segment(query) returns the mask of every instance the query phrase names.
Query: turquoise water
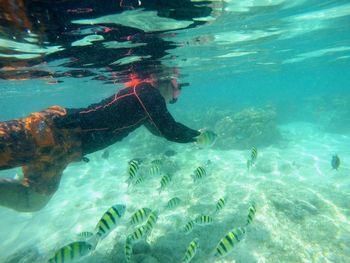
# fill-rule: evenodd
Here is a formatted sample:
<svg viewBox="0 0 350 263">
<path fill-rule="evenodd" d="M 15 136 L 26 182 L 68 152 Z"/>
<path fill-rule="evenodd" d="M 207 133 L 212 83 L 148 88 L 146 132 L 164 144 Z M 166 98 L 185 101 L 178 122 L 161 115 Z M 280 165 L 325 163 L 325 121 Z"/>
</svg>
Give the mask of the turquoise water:
<svg viewBox="0 0 350 263">
<path fill-rule="evenodd" d="M 103 150 L 89 155 L 90 163 L 72 163 L 64 172 L 59 189 L 45 208 L 35 213 L 20 213 L 0 207 L 0 262 L 46 262 L 58 248 L 76 240 L 80 231 L 92 231 L 103 213 L 111 206 L 118 203 L 126 204 L 127 209 L 120 223 L 106 238 L 99 242 L 95 250 L 78 262 L 126 262 L 123 251 L 126 237 L 133 231 L 128 222 L 132 213 L 142 207 L 149 207 L 159 211 L 159 218 L 150 236 L 145 240 L 135 244 L 131 262 L 181 262 L 188 245 L 194 238 L 198 238 L 200 247 L 191 262 L 350 262 L 350 150 L 350 79 L 348 71 L 350 63 L 350 4 L 346 1 L 260 1 L 210 1 L 204 5 L 212 7 L 210 16 L 173 20 L 160 16 L 149 10 L 126 10 L 112 18 L 87 16 L 69 20 L 80 27 L 96 23 L 114 28 L 120 25 L 141 28 L 143 32 L 160 34 L 159 38 L 172 44 L 158 49 L 167 52 L 156 57 L 156 51 L 145 49 L 137 59 L 148 63 L 157 62 L 181 68 L 179 81 L 191 83 L 188 87 L 184 87 L 177 103 L 168 107 L 176 120 L 196 129 L 209 128 L 220 136 L 212 147 L 203 149 L 191 144 L 177 144 L 155 137 L 142 127 L 123 140 L 109 147 L 109 159 L 102 158 Z M 114 39 L 99 32 L 88 34 L 98 40 L 87 46 L 76 47 L 76 41 L 84 39 L 87 35 L 80 35 L 59 50 L 48 54 L 49 47 L 57 46 L 59 42 L 40 42 L 34 34 L 33 41 L 25 40 L 21 30 L 16 39 L 4 33 L 0 36 L 0 59 L 2 67 L 0 73 L 0 121 L 27 116 L 31 112 L 53 105 L 68 107 L 84 107 L 111 95 L 123 86 L 123 82 L 112 78 L 112 83 L 105 84 L 90 77 L 75 78 L 58 74 L 73 69 L 87 69 L 111 77 L 111 73 L 103 67 L 97 64 L 101 59 L 94 59 L 94 53 L 89 50 L 81 56 L 91 57 L 92 66 L 80 64 L 76 67 L 66 66 L 72 55 L 67 51 L 78 52 L 85 48 L 110 48 Z M 128 161 L 134 158 L 144 158 L 142 169 L 147 170 L 151 161 L 160 158 L 164 162 L 161 173 L 173 173 L 173 182 L 159 194 L 161 175 L 155 175 L 139 185 L 130 188 L 126 182 Z M 244 238 L 224 257 L 213 257 L 214 251 L 221 239 L 233 228 L 245 225 L 248 209 L 253 201 L 256 205 L 256 214 L 252 223 L 247 226 Z M 226 206 L 217 214 L 213 215 L 214 221 L 207 225 L 196 225 L 191 233 L 185 234 L 181 231 L 186 223 L 202 214 L 214 214 L 216 201 L 223 196 L 227 199 Z M 47 73 L 43 79 L 30 75 L 29 80 L 12 80 L 6 66 L 16 65 L 17 77 L 39 69 Z M 207 178 L 194 182 L 191 175 L 195 168 L 209 161 Z M 258 148 L 258 156 L 255 163 L 248 171 L 246 164 L 253 146 Z M 112 69 L 117 71 L 136 62 L 123 52 L 124 61 Z M 165 209 L 167 201 L 176 196 L 183 201 L 177 208 Z M 12 178 L 20 169 L 0 171 L 0 177 Z M 338 170 L 332 169 L 331 160 L 336 153 L 341 162 Z M 19 54 L 39 54 L 40 58 L 23 59 Z M 164 155 L 167 150 L 175 151 L 175 156 Z M 64 81 L 48 85 L 49 80 Z M 195 20 L 204 22 L 190 27 Z M 17 42 L 30 45 L 15 47 Z M 18 62 L 28 63 L 19 68 Z"/>
</svg>

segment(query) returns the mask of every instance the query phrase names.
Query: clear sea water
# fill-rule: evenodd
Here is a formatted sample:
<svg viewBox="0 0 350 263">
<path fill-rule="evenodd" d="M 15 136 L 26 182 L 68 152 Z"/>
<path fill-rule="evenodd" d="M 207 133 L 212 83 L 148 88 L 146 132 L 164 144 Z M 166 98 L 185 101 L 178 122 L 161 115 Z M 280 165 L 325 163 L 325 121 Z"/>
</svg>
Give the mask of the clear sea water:
<svg viewBox="0 0 350 263">
<path fill-rule="evenodd" d="M 157 223 L 149 238 L 135 245 L 132 262 L 180 262 L 190 241 L 197 237 L 201 246 L 191 262 L 345 262 L 350 261 L 350 1 L 276 0 L 229 1 L 139 1 L 87 1 L 56 1 L 50 4 L 44 1 L 29 1 L 23 6 L 18 3 L 1 4 L 0 57 L 0 121 L 23 117 L 52 105 L 67 107 L 84 107 L 110 96 L 122 87 L 129 67 L 148 70 L 149 65 L 160 63 L 180 69 L 179 83 L 187 83 L 177 103 L 167 107 L 177 120 L 195 129 L 208 128 L 220 135 L 211 148 L 199 148 L 192 144 L 177 144 L 155 137 L 142 127 L 122 141 L 108 147 L 109 159 L 101 158 L 103 150 L 89 155 L 90 163 L 74 163 L 64 171 L 60 188 L 44 209 L 34 213 L 20 213 L 0 206 L 0 262 L 46 262 L 57 249 L 77 239 L 78 232 L 93 230 L 100 217 L 112 205 L 125 202 L 127 210 L 120 224 L 96 248 L 93 253 L 78 262 L 124 262 L 124 242 L 131 229 L 127 223 L 132 213 L 143 206 L 161 211 Z M 164 159 L 163 172 L 173 173 L 173 184 L 159 194 L 160 174 L 133 188 L 126 184 L 128 160 L 143 157 L 146 163 L 159 158 Z M 257 209 L 254 220 L 246 229 L 246 235 L 227 256 L 219 258 L 212 256 L 215 248 L 228 231 L 245 224 L 249 206 L 254 201 Z M 227 197 L 227 205 L 215 216 L 212 224 L 195 227 L 191 233 L 185 235 L 181 230 L 186 223 L 200 214 L 212 214 L 217 199 Z M 192 181 L 191 174 L 194 169 L 209 160 L 208 176 L 200 181 Z M 258 155 L 254 166 L 248 170 L 246 164 L 253 146 L 257 147 Z M 164 209 L 166 202 L 175 195 L 183 200 L 178 208 Z M 20 169 L 0 170 L 0 177 L 12 178 Z M 340 159 L 339 169 L 332 169 L 331 159 L 336 153 Z M 175 151 L 175 156 L 164 155 L 167 150 Z M 17 20 L 8 14 L 18 14 Z"/>
</svg>

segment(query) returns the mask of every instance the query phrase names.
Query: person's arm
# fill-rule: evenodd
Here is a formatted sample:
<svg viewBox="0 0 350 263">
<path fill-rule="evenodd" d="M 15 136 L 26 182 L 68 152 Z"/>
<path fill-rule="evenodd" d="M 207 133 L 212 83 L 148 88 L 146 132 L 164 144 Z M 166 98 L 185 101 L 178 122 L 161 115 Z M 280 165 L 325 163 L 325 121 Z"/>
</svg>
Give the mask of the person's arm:
<svg viewBox="0 0 350 263">
<path fill-rule="evenodd" d="M 158 91 L 151 87 L 152 91 L 148 94 L 143 96 L 142 101 L 145 108 L 146 114 L 149 116 L 148 121 L 145 125 L 152 133 L 158 136 L 162 136 L 168 140 L 176 142 L 183 143 L 195 142 L 198 135 L 200 135 L 200 132 L 192 129 L 178 122 L 176 122 L 167 109 L 166 104 L 163 98 Z"/>
</svg>

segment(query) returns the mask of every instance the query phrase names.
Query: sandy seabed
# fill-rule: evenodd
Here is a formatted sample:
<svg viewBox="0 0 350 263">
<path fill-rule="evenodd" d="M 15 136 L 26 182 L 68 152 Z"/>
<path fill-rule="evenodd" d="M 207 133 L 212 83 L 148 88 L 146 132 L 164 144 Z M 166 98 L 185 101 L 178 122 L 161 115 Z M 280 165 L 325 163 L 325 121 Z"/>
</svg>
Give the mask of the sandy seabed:
<svg viewBox="0 0 350 263">
<path fill-rule="evenodd" d="M 150 236 L 145 240 L 135 244 L 131 262 L 181 262 L 188 244 L 195 238 L 199 238 L 200 248 L 191 262 L 318 262 L 350 262 L 350 135 L 323 134 L 317 127 L 307 123 L 294 123 L 279 127 L 284 139 L 282 143 L 259 149 L 256 164 L 248 172 L 246 164 L 250 151 L 199 149 L 193 145 L 169 143 L 149 135 L 140 135 L 144 130 L 138 131 L 126 140 L 109 147 L 109 159 L 102 159 L 102 151 L 89 155 L 90 162 L 72 164 L 65 170 L 59 190 L 44 209 L 36 213 L 19 213 L 0 207 L 0 225 L 1 233 L 0 262 L 46 262 L 56 249 L 77 239 L 77 234 L 82 231 L 92 231 L 103 213 L 112 205 L 121 203 L 126 204 L 127 210 L 117 227 L 104 239 L 100 242 L 93 253 L 78 262 L 126 262 L 124 256 L 124 245 L 126 237 L 132 230 L 129 224 L 131 214 L 141 207 L 148 207 L 159 211 L 159 218 Z M 163 159 L 162 173 L 172 174 L 172 183 L 159 194 L 161 175 L 148 175 L 142 184 L 128 187 L 126 182 L 128 161 L 135 157 L 144 159 L 143 168 L 146 172 L 147 163 L 159 158 Z M 213 253 L 220 239 L 233 228 L 245 225 L 250 202 L 256 202 L 257 211 L 253 223 L 249 225 L 245 236 L 225 258 L 214 258 Z M 196 225 L 191 233 L 185 234 L 182 230 L 187 222 L 201 214 L 214 216 L 214 223 L 203 226 Z M 206 167 L 208 174 L 204 179 L 194 181 L 191 176 L 195 168 L 205 164 L 209 159 L 212 163 Z M 173 197 L 179 197 L 182 201 L 179 207 L 167 210 L 164 205 Z M 335 152 L 341 158 L 341 164 L 339 170 L 332 170 L 330 162 Z M 226 206 L 218 213 L 214 214 L 216 201 L 222 197 L 227 199 Z M 176 155 L 168 157 L 163 154 L 166 149 L 174 150 Z M 136 141 L 143 138 L 142 147 L 138 148 Z"/>
</svg>

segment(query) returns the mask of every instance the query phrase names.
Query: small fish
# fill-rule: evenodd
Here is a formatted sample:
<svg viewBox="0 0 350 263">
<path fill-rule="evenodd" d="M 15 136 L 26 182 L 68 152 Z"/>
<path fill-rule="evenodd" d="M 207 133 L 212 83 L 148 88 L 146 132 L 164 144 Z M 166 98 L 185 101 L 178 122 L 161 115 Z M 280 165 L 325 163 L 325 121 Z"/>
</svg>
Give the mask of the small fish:
<svg viewBox="0 0 350 263">
<path fill-rule="evenodd" d="M 78 241 L 79 242 L 74 242 L 67 245 L 57 250 L 52 258 L 48 260 L 48 263 L 65 263 L 72 262 L 76 261 L 89 254 L 92 250 L 92 245 L 86 242 Z"/>
<path fill-rule="evenodd" d="M 181 203 L 181 199 L 177 197 L 173 197 L 175 198 L 170 199 L 167 204 L 166 207 L 166 208 L 171 209 L 176 208 Z"/>
<path fill-rule="evenodd" d="M 156 211 L 152 211 L 149 216 L 144 226 L 145 226 L 148 232 L 151 232 L 158 219 L 158 212 Z"/>
<path fill-rule="evenodd" d="M 247 225 L 251 224 L 255 216 L 256 211 L 256 207 L 254 201 L 250 206 L 248 210 L 248 213 L 246 225 Z"/>
<path fill-rule="evenodd" d="M 211 216 L 205 215 L 200 215 L 202 216 L 198 216 L 194 221 L 196 224 L 200 225 L 204 225 L 211 224 L 214 220 Z"/>
<path fill-rule="evenodd" d="M 152 211 L 150 208 L 142 208 L 138 210 L 131 216 L 130 224 L 136 225 L 144 222 Z"/>
<path fill-rule="evenodd" d="M 257 149 L 254 145 L 251 150 L 250 159 L 247 160 L 247 166 L 248 170 L 254 165 L 258 155 Z"/>
<path fill-rule="evenodd" d="M 94 233 L 87 231 L 83 231 L 85 232 L 81 232 L 77 234 L 77 237 L 81 239 L 86 239 L 91 238 L 94 234 Z"/>
<path fill-rule="evenodd" d="M 160 165 L 156 164 L 152 164 L 149 168 L 148 173 L 150 176 L 156 176 L 160 174 L 161 172 Z"/>
<path fill-rule="evenodd" d="M 336 154 L 332 156 L 331 165 L 333 169 L 338 170 L 338 169 L 340 165 L 340 159 L 337 154 Z"/>
<path fill-rule="evenodd" d="M 238 227 L 227 233 L 224 238 L 221 239 L 216 248 L 215 256 L 217 257 L 221 257 L 228 254 L 230 252 L 231 252 L 235 245 L 236 244 L 243 239 L 245 232 L 245 228 Z"/>
<path fill-rule="evenodd" d="M 82 156 L 82 160 L 86 163 L 88 163 L 90 161 L 89 158 L 88 158 L 84 156 L 83 158 Z"/>
<path fill-rule="evenodd" d="M 198 238 L 195 238 L 194 240 L 190 242 L 189 246 L 187 248 L 184 256 L 181 262 L 184 263 L 189 263 L 196 254 L 199 247 L 199 242 Z"/>
<path fill-rule="evenodd" d="M 132 245 L 132 241 L 130 237 L 127 237 L 126 240 L 124 248 L 124 254 L 126 262 L 130 262 L 133 251 Z"/>
<path fill-rule="evenodd" d="M 139 166 L 139 162 L 135 160 L 131 160 L 129 163 L 128 170 L 128 174 L 129 176 L 128 181 L 131 182 L 138 174 Z"/>
<path fill-rule="evenodd" d="M 226 204 L 226 199 L 222 197 L 222 198 L 219 199 L 216 204 L 216 213 L 220 212 L 225 206 Z"/>
<path fill-rule="evenodd" d="M 218 136 L 217 134 L 209 130 L 203 130 L 200 135 L 196 137 L 196 144 L 202 147 L 208 147 L 213 146 Z"/>
<path fill-rule="evenodd" d="M 164 162 L 160 159 L 154 159 L 156 160 L 152 160 L 151 163 L 152 165 L 161 166 L 163 163 Z"/>
<path fill-rule="evenodd" d="M 196 180 L 204 178 L 207 174 L 206 169 L 204 167 L 200 166 L 198 167 L 194 170 L 194 171 L 192 175 L 193 180 L 196 181 Z"/>
<path fill-rule="evenodd" d="M 102 154 L 101 156 L 102 158 L 107 160 L 109 157 L 109 151 L 107 150 L 105 150 Z"/>
<path fill-rule="evenodd" d="M 161 185 L 159 189 L 159 192 L 163 191 L 170 183 L 172 181 L 172 177 L 168 174 L 164 175 L 161 179 L 160 185 L 161 183 Z"/>
<path fill-rule="evenodd" d="M 99 238 L 103 238 L 107 236 L 115 227 L 125 212 L 126 208 L 126 206 L 122 204 L 118 204 L 111 207 L 104 213 L 99 221 L 96 226 L 96 234 Z"/>
<path fill-rule="evenodd" d="M 134 185 L 138 185 L 144 182 L 145 181 L 145 177 L 144 176 L 140 176 L 135 180 Z"/>
<path fill-rule="evenodd" d="M 257 160 L 258 151 L 257 153 L 257 149 L 254 145 L 251 150 L 251 157 L 250 158 L 252 162 L 255 162 L 256 158 Z"/>
<path fill-rule="evenodd" d="M 183 230 L 183 232 L 186 234 L 190 234 L 188 233 L 192 232 L 193 229 L 195 224 L 194 220 L 190 220 L 185 226 Z"/>
<path fill-rule="evenodd" d="M 131 240 L 129 241 L 136 242 L 140 240 L 145 237 L 148 231 L 146 227 L 144 225 L 139 227 L 128 237 Z"/>
</svg>

